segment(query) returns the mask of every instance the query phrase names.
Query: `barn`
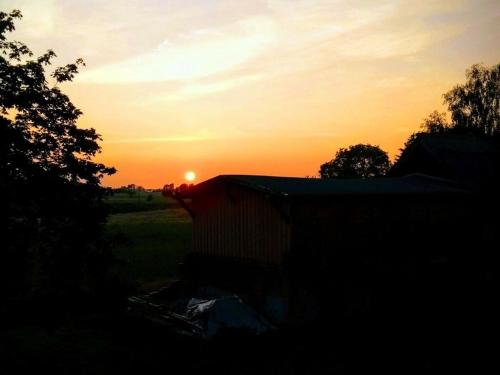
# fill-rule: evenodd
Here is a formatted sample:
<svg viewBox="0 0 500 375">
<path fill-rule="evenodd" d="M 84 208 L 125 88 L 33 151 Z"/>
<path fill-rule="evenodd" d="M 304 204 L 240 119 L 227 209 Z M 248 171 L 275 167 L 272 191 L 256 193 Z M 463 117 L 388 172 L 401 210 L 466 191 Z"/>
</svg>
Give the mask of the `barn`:
<svg viewBox="0 0 500 375">
<path fill-rule="evenodd" d="M 450 255 L 478 240 L 481 229 L 476 212 L 475 195 L 450 180 L 418 174 L 399 177 L 374 179 L 322 179 L 244 175 L 220 175 L 177 193 L 176 197 L 191 214 L 193 221 L 193 250 L 184 267 L 187 276 L 255 297 L 257 305 L 270 297 L 280 297 L 293 304 L 296 313 L 303 316 L 317 304 L 325 284 L 334 289 L 341 285 L 356 285 L 357 293 L 342 293 L 359 297 L 356 302 L 344 302 L 344 306 L 366 305 L 366 292 L 360 293 L 369 283 L 372 291 L 375 279 L 383 285 L 389 278 L 394 288 L 396 274 L 411 275 L 417 264 L 432 264 L 441 262 Z"/>
<path fill-rule="evenodd" d="M 236 259 L 242 262 L 279 266 L 284 264 L 288 256 L 296 252 L 318 253 L 324 250 L 339 251 L 345 248 L 362 248 L 366 246 L 379 244 L 386 248 L 396 245 L 398 241 L 413 238 L 418 242 L 426 241 L 431 234 L 434 241 L 439 241 L 435 228 L 446 237 L 445 233 L 448 226 L 456 230 L 459 221 L 467 221 L 467 204 L 455 204 L 470 199 L 470 193 L 451 181 L 418 174 L 398 178 L 364 179 L 326 179 L 241 175 L 221 175 L 201 183 L 188 190 L 177 195 L 193 217 L 193 252 L 205 256 Z"/>
</svg>

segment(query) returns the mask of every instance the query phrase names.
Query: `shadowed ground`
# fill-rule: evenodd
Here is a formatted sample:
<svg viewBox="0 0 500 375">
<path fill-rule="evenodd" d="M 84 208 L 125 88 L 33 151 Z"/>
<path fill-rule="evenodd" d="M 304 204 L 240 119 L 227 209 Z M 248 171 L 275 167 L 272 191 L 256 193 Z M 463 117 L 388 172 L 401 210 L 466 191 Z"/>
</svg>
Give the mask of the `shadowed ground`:
<svg viewBox="0 0 500 375">
<path fill-rule="evenodd" d="M 123 270 L 126 276 L 138 286 L 141 290 L 145 290 L 157 287 L 177 277 L 177 265 L 189 251 L 191 238 L 191 222 L 189 217 L 183 209 L 177 208 L 169 208 L 161 210 L 144 211 L 111 215 L 106 228 L 109 234 L 114 237 L 115 242 L 114 255 L 126 263 Z"/>
</svg>

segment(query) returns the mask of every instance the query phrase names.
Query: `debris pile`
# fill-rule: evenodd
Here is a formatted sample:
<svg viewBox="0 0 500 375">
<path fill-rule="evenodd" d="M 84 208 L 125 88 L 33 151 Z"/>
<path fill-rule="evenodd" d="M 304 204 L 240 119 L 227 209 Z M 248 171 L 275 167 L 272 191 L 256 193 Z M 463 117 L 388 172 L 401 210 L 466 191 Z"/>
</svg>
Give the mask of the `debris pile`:
<svg viewBox="0 0 500 375">
<path fill-rule="evenodd" d="M 129 313 L 147 319 L 153 322 L 167 327 L 180 334 L 201 338 L 212 338 L 223 331 L 236 330 L 250 334 L 257 335 L 270 331 L 275 328 L 267 320 L 239 297 L 211 287 L 203 287 L 187 295 L 177 295 L 167 288 L 144 295 L 129 297 Z"/>
</svg>

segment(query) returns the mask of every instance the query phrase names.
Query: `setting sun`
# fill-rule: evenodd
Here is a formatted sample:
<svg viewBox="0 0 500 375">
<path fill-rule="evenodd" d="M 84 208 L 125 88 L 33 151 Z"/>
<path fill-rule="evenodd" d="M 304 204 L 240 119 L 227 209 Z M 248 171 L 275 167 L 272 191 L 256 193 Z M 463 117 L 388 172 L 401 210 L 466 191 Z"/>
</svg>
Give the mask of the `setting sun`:
<svg viewBox="0 0 500 375">
<path fill-rule="evenodd" d="M 89 373 L 143 369 L 146 373 L 167 367 L 189 373 L 219 371 L 221 361 L 233 373 L 289 373 L 428 372 L 469 368 L 481 374 L 499 366 L 495 351 L 478 335 L 499 322 L 493 306 L 494 274 L 500 262 L 493 245 L 499 242 L 500 173 L 500 0 L 36 0 L 0 0 L 0 198 L 1 259 L 0 266 L 1 317 L 8 316 L 7 345 L 0 345 L 1 366 L 47 373 L 55 367 L 69 374 L 82 368 Z M 25 314 L 26 307 L 43 314 Z"/>
<path fill-rule="evenodd" d="M 379 145 L 393 161 L 409 135 L 419 130 L 423 119 L 434 110 L 446 111 L 441 95 L 464 80 L 464 69 L 479 61 L 490 67 L 499 61 L 498 0 L 457 0 L 409 2 L 390 0 L 331 1 L 325 0 L 292 1 L 282 0 L 243 1 L 169 0 L 98 0 L 86 1 L 26 0 L 2 0 L 2 12 L 15 5 L 24 14 L 12 34 L 13 40 L 23 41 L 36 53 L 50 48 L 58 53 L 60 65 L 82 57 L 86 64 L 72 82 L 65 82 L 64 91 L 84 113 L 78 120 L 81 127 L 96 129 L 102 136 L 102 153 L 97 154 L 97 161 L 114 167 L 119 171 L 102 179 L 104 186 L 117 187 L 133 184 L 155 189 L 166 184 L 194 183 L 221 174 L 283 175 L 299 177 L 317 175 L 320 164 L 332 159 L 339 148 L 360 143 Z M 191 169 L 198 169 L 193 181 L 186 177 Z"/>
<path fill-rule="evenodd" d="M 191 171 L 189 171 L 185 173 L 185 179 L 190 182 L 194 181 L 196 177 L 196 176 L 195 172 Z"/>
</svg>

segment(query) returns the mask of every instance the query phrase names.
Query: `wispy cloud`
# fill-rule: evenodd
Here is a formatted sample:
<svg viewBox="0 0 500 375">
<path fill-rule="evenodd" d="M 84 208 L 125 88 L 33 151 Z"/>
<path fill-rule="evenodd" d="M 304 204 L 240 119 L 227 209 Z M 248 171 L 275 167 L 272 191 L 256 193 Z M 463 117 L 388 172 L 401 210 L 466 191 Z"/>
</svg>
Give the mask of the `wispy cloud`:
<svg viewBox="0 0 500 375">
<path fill-rule="evenodd" d="M 54 34 L 57 28 L 58 14 L 57 0 L 39 0 L 35 1 L 29 0 L 2 0 L 0 3 L 0 11 L 10 11 L 14 9 L 29 10 L 23 13 L 23 22 L 16 27 L 23 29 L 23 34 L 31 38 L 40 39 Z"/>
<path fill-rule="evenodd" d="M 112 144 L 124 144 L 145 143 L 157 143 L 180 142 L 190 142 L 207 140 L 212 139 L 218 139 L 214 137 L 209 138 L 202 136 L 176 136 L 172 137 L 151 137 L 129 138 L 113 140 L 106 141 L 105 143 Z"/>
<path fill-rule="evenodd" d="M 398 149 L 406 136 L 418 127 L 422 118 L 443 103 L 440 95 L 462 79 L 465 67 L 477 62 L 496 63 L 500 57 L 498 48 L 500 8 L 497 0 L 237 0 L 0 0 L 2 11 L 20 8 L 24 15 L 14 34 L 14 39 L 26 42 L 37 54 L 51 47 L 58 55 L 57 65 L 82 56 L 88 65 L 74 82 L 65 85 L 65 90 L 85 114 L 81 120 L 83 125 L 95 127 L 104 135 L 104 156 L 114 152 L 117 160 L 127 159 L 139 165 L 141 157 L 163 164 L 177 165 L 180 157 L 186 160 L 211 160 L 218 167 L 243 158 L 257 170 L 256 159 L 263 160 L 261 172 L 298 173 L 302 175 L 315 170 L 322 158 L 330 157 L 337 147 L 361 141 L 378 142 L 390 152 Z M 241 165 L 235 162 L 235 172 L 245 172 Z"/>
<path fill-rule="evenodd" d="M 219 93 L 259 80 L 269 80 L 285 74 L 291 75 L 333 67 L 335 71 L 352 61 L 369 63 L 374 60 L 414 57 L 441 40 L 460 33 L 460 19 L 442 25 L 436 20 L 472 6 L 471 0 L 424 1 L 410 4 L 399 0 L 382 0 L 375 2 L 367 0 L 340 1 L 322 0 L 272 0 L 232 2 L 228 0 L 208 1 L 199 0 L 159 2 L 155 0 L 106 1 L 90 0 L 84 4 L 77 1 L 42 0 L 33 2 L 22 0 L 2 0 L 11 7 L 17 3 L 26 10 L 25 32 L 42 37 L 52 36 L 63 45 L 71 45 L 88 59 L 88 69 L 76 78 L 78 83 L 107 84 L 144 84 L 165 81 L 179 82 L 179 88 L 159 96 L 168 100 L 184 100 Z M 481 1 L 489 7 L 491 2 Z"/>
<path fill-rule="evenodd" d="M 212 80 L 207 80 L 189 81 L 183 84 L 176 90 L 170 91 L 163 93 L 158 93 L 147 95 L 136 100 L 135 104 L 139 106 L 148 106 L 154 104 L 160 104 L 169 101 L 181 101 L 193 99 L 233 89 L 251 82 L 258 82 L 263 78 L 263 74 L 254 74 L 252 75 L 246 75 L 233 78 L 220 78 Z"/>
<path fill-rule="evenodd" d="M 232 68 L 254 57 L 275 40 L 273 21 L 265 17 L 258 17 L 239 21 L 227 27 L 216 29 L 199 29 L 186 34 L 178 35 L 174 38 L 166 40 L 152 51 L 124 61 L 100 67 L 83 73 L 79 78 L 79 82 L 90 83 L 125 83 L 154 82 L 166 80 L 190 80 L 215 74 Z"/>
<path fill-rule="evenodd" d="M 206 129 L 201 130 L 191 134 L 182 134 L 171 136 L 165 136 L 159 135 L 147 137 L 129 137 L 125 138 L 113 139 L 106 140 L 106 143 L 111 144 L 123 144 L 146 143 L 182 143 L 197 142 L 202 141 L 213 140 L 222 138 L 222 136 L 213 134 L 210 130 Z"/>
</svg>

